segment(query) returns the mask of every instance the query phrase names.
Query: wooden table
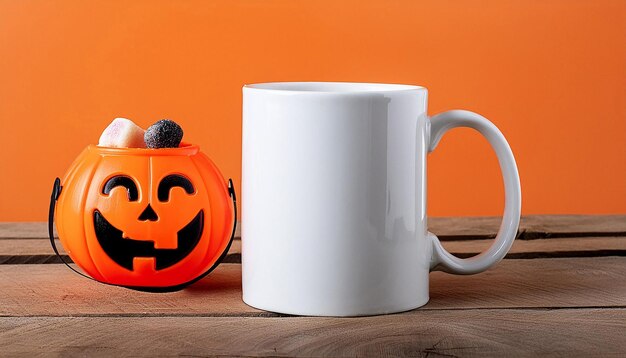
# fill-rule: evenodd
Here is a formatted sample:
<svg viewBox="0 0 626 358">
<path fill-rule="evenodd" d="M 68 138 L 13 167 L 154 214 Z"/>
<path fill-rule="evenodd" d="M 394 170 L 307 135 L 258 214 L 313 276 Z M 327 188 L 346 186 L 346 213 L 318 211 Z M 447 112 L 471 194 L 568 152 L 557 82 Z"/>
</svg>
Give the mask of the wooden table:
<svg viewBox="0 0 626 358">
<path fill-rule="evenodd" d="M 523 218 L 518 238 L 508 256 L 495 268 L 475 276 L 457 276 L 436 272 L 431 274 L 431 301 L 423 308 L 400 314 L 355 318 L 295 317 L 260 311 L 244 304 L 241 299 L 240 241 L 235 241 L 225 263 L 210 275 L 184 291 L 165 294 L 144 293 L 99 284 L 80 277 L 59 263 L 50 250 L 44 223 L 0 223 L 0 355 L 27 355 L 135 356 L 142 355 L 225 356 L 431 356 L 534 355 L 543 354 L 564 355 L 626 356 L 626 216 L 530 216 Z M 499 218 L 430 218 L 430 229 L 444 240 L 446 248 L 460 256 L 470 256 L 487 247 L 499 224 Z"/>
</svg>

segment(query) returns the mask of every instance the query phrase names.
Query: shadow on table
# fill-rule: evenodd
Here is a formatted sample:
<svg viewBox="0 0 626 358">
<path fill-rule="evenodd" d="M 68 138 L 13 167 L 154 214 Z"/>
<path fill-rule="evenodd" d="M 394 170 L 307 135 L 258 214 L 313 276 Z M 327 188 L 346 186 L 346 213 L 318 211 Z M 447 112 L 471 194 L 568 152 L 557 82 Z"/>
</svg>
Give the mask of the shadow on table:
<svg viewBox="0 0 626 358">
<path fill-rule="evenodd" d="M 238 270 L 235 274 L 235 272 L 223 270 L 216 270 L 197 282 L 184 289 L 186 293 L 208 294 L 212 293 L 238 292 L 240 295 L 241 289 L 241 278 Z"/>
</svg>

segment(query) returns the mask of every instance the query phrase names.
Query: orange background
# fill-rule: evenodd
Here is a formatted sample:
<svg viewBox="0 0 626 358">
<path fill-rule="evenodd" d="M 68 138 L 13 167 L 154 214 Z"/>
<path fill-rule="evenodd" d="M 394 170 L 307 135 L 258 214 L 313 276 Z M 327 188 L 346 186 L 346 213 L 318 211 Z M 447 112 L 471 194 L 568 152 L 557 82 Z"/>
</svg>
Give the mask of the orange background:
<svg viewBox="0 0 626 358">
<path fill-rule="evenodd" d="M 45 221 L 53 177 L 63 175 L 73 159 L 87 144 L 96 142 L 102 129 L 116 116 L 131 118 L 144 127 L 163 117 L 178 121 L 186 131 L 185 140 L 200 144 L 227 176 L 233 177 L 239 190 L 241 158 L 241 86 L 246 83 L 273 81 L 351 81 L 419 84 L 430 88 L 430 114 L 453 108 L 471 109 L 488 117 L 505 133 L 517 158 L 523 190 L 524 214 L 565 213 L 605 214 L 626 212 L 626 1 L 526 1 L 164 1 L 0 1 L 0 221 Z M 434 215 L 500 215 L 503 205 L 502 184 L 494 153 L 477 133 L 460 129 L 448 134 L 429 160 L 429 214 Z"/>
</svg>

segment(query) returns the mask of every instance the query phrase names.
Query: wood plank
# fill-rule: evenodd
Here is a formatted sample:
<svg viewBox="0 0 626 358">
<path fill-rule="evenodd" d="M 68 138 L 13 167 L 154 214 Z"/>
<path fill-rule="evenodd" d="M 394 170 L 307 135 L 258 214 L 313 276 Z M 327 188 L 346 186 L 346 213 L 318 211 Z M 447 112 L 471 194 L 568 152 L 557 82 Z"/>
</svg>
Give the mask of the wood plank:
<svg viewBox="0 0 626 358">
<path fill-rule="evenodd" d="M 144 293 L 97 283 L 78 276 L 62 265 L 0 265 L 0 316 L 63 316 L 132 314 L 139 315 L 186 315 L 247 316 L 272 315 L 247 306 L 241 299 L 241 264 L 222 264 L 209 276 L 183 291 L 163 294 Z M 532 307 L 626 307 L 626 268 L 626 257 L 605 257 L 597 258 L 515 260 L 505 260 L 492 270 L 474 276 L 457 276 L 434 271 L 430 276 L 430 302 L 423 309 L 521 308 Z"/>
<path fill-rule="evenodd" d="M 534 239 L 542 237 L 603 236 L 626 236 L 626 215 L 531 215 L 521 217 L 519 239 Z M 428 217 L 429 230 L 439 236 L 441 240 L 456 239 L 463 239 L 490 238 L 495 237 L 501 221 L 501 217 Z"/>
<path fill-rule="evenodd" d="M 568 238 L 554 238 L 535 240 L 516 240 L 506 258 L 568 257 L 596 256 L 626 256 L 626 236 L 619 237 L 590 237 Z M 0 240 L 0 264 L 27 264 L 60 263 L 53 252 L 48 239 L 13 239 L 11 240 Z M 467 257 L 475 255 L 486 249 L 491 244 L 491 240 L 461 240 L 457 241 L 444 241 L 444 247 L 454 254 L 460 257 Z M 241 263 L 241 240 L 234 240 L 224 263 Z M 66 253 L 57 239 L 57 246 L 62 254 Z M 69 257 L 65 257 L 69 262 Z"/>
<path fill-rule="evenodd" d="M 570 236 L 626 236 L 626 215 L 532 215 L 521 217 L 520 231 L 528 238 L 555 236 L 565 237 Z M 501 217 L 429 217 L 429 230 L 443 239 L 452 238 L 487 238 L 495 236 L 501 221 Z M 1 222 L 0 227 L 0 238 L 24 238 L 39 239 L 47 237 L 47 224 L 43 222 Z M 236 237 L 241 238 L 240 224 L 237 228 Z"/>
<path fill-rule="evenodd" d="M 626 257 L 603 257 L 599 258 L 576 258 L 520 260 L 514 259 L 501 261 L 496 267 L 480 274 L 468 276 L 452 275 L 440 272 L 430 273 L 430 300 L 426 308 L 432 309 L 507 308 L 537 307 L 548 308 L 581 307 L 626 307 L 626 269 Z"/>
<path fill-rule="evenodd" d="M 524 217 L 522 229 L 524 230 L 527 239 L 534 239 L 538 237 L 561 237 L 584 236 L 626 236 L 626 215 L 535 215 Z"/>
<path fill-rule="evenodd" d="M 28 239 L 35 238 L 39 239 L 48 237 L 48 231 L 46 222 L 0 222 L 0 239 L 14 239 L 12 238 Z"/>
<path fill-rule="evenodd" d="M 422 357 L 431 356 L 462 357 L 503 356 L 538 356 L 547 355 L 570 356 L 624 356 L 626 352 L 626 309 L 500 310 L 499 309 L 443 311 L 418 310 L 403 314 L 354 318 L 289 317 L 272 318 L 204 317 L 40 317 L 0 318 L 0 344 L 5 355 L 14 356 L 52 355 L 65 356 L 226 356 L 360 357 L 367 356 Z"/>
</svg>

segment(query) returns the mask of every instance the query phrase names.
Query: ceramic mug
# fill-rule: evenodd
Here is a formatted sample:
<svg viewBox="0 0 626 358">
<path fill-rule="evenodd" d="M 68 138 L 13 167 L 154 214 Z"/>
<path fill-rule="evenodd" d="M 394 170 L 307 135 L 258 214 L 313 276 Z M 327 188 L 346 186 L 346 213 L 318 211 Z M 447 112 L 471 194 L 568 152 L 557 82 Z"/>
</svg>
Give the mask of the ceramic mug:
<svg viewBox="0 0 626 358">
<path fill-rule="evenodd" d="M 428 303 L 429 271 L 438 270 L 456 274 L 474 274 L 485 270 L 503 258 L 513 243 L 519 224 L 521 205 L 520 184 L 515 160 L 507 141 L 494 124 L 478 114 L 461 110 L 454 110 L 427 117 L 427 88 L 407 85 L 359 83 L 294 82 L 254 84 L 243 87 L 242 190 L 242 282 L 244 303 L 260 309 L 295 315 L 350 316 L 383 314 L 410 310 Z M 427 231 L 426 194 L 426 156 L 434 149 L 444 133 L 454 127 L 470 127 L 481 133 L 492 146 L 497 156 L 504 180 L 505 205 L 502 223 L 493 244 L 480 255 L 465 259 L 457 258 L 445 250 L 437 237 Z"/>
</svg>

